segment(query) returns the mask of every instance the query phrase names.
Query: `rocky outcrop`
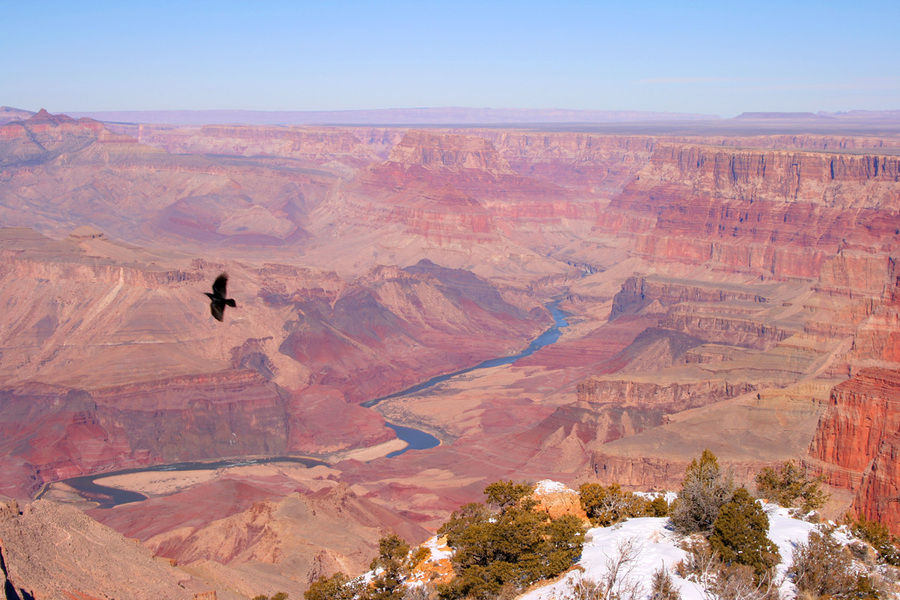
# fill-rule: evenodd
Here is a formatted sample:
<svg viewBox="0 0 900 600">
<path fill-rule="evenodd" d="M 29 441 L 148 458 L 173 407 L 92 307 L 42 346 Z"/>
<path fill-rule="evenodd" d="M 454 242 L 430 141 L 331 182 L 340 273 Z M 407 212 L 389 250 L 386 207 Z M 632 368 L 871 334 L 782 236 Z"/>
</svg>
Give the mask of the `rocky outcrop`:
<svg viewBox="0 0 900 600">
<path fill-rule="evenodd" d="M 900 371 L 881 369 L 867 369 L 834 388 L 828 411 L 821 422 L 810 452 L 813 457 L 846 470 L 861 474 L 869 467 L 887 435 L 900 431 L 900 411 L 896 410 L 895 404 L 900 402 Z"/>
<path fill-rule="evenodd" d="M 614 376 L 607 376 L 603 378 L 590 378 L 577 384 L 578 400 L 594 404 L 613 403 L 625 407 L 651 408 L 664 413 L 672 413 L 717 402 L 756 390 L 757 386 L 750 382 L 733 383 L 723 380 L 709 380 L 683 383 L 671 382 L 642 381 L 631 379 L 618 379 Z"/>
<path fill-rule="evenodd" d="M 621 289 L 614 298 L 610 314 L 611 321 L 621 315 L 639 312 L 654 302 L 659 302 L 662 307 L 667 307 L 684 302 L 695 302 L 706 303 L 736 301 L 759 303 L 767 303 L 767 298 L 754 290 L 728 286 L 724 284 L 705 283 L 663 279 L 640 276 L 631 276 L 623 283 Z"/>
<path fill-rule="evenodd" d="M 813 467 L 821 471 L 829 484 L 850 490 L 854 495 L 851 509 L 867 518 L 882 521 L 895 532 L 900 532 L 900 472 L 897 467 L 900 454 L 900 371 L 880 368 L 864 369 L 852 378 L 834 388 L 828 409 L 821 419 L 810 449 Z"/>
<path fill-rule="evenodd" d="M 230 165 L 213 157 L 170 154 L 129 137 L 112 133 L 101 124 L 85 118 L 77 121 L 64 117 L 39 114 L 27 121 L 0 126 L 0 169 L 6 169 L 0 179 L 0 206 L 5 207 L 5 224 L 46 229 L 58 227 L 70 228 L 91 222 L 115 238 L 157 243 L 166 238 L 184 242 L 236 237 L 253 244 L 291 241 L 295 243 L 304 237 L 303 220 L 308 210 L 322 199 L 338 174 L 330 171 L 309 169 L 310 164 L 292 160 L 283 165 L 261 161 Z M 110 179 L 96 175 L 113 170 L 118 175 Z"/>
<path fill-rule="evenodd" d="M 633 457 L 596 452 L 591 457 L 589 469 L 583 476 L 607 485 L 617 483 L 627 488 L 645 491 L 669 491 L 681 489 L 689 462 L 674 460 L 659 456 Z M 729 470 L 737 483 L 747 485 L 751 483 L 760 469 L 773 464 L 764 462 L 742 461 L 738 463 L 723 463 L 722 467 Z"/>
<path fill-rule="evenodd" d="M 454 169 L 470 169 L 489 172 L 496 175 L 512 173 L 509 166 L 499 155 L 493 144 L 482 137 L 440 134 L 423 131 L 411 131 L 406 133 L 397 145 L 391 151 L 387 161 L 394 164 L 407 166 L 418 165 L 432 167 Z"/>
<path fill-rule="evenodd" d="M 448 247 L 476 243 L 487 251 L 496 246 L 495 253 L 526 254 L 549 240 L 534 238 L 534 223 L 540 222 L 548 233 L 570 236 L 570 221 L 583 223 L 586 228 L 595 217 L 596 209 L 590 194 L 582 190 L 578 192 L 558 184 L 515 172 L 491 141 L 482 136 L 427 131 L 409 131 L 392 150 L 387 161 L 375 165 L 360 175 L 356 184 L 348 188 L 335 210 L 353 210 L 355 222 L 390 231 L 395 226 L 401 226 L 408 240 L 421 239 L 430 246 Z M 518 237 L 527 231 L 531 237 L 530 241 Z M 507 240 L 519 246 L 509 250 Z"/>
<path fill-rule="evenodd" d="M 237 572 L 266 573 L 269 585 L 294 597 L 302 597 L 303 592 L 320 576 L 329 576 L 338 571 L 353 574 L 365 571 L 378 551 L 378 542 L 387 529 L 413 544 L 421 543 L 431 534 L 406 518 L 370 499 L 359 496 L 346 485 L 326 486 L 312 494 L 292 494 L 277 500 L 263 500 L 224 518 L 201 522 L 195 520 L 148 538 L 146 543 L 157 555 L 174 559 L 181 565 L 203 564 L 210 561 L 229 567 L 235 567 Z"/>
<path fill-rule="evenodd" d="M 843 208 L 882 208 L 896 209 L 900 194 L 894 185 L 900 180 L 900 158 L 890 156 L 746 150 L 725 150 L 699 146 L 661 145 L 654 150 L 646 177 L 666 169 L 668 180 L 689 182 L 691 192 L 696 196 L 748 201 L 791 202 L 804 201 L 816 206 L 835 206 Z M 639 183 L 643 178 L 640 174 L 634 190 L 645 185 Z M 853 184 L 862 188 L 852 189 Z"/>
<path fill-rule="evenodd" d="M 64 154 L 77 152 L 97 142 L 105 131 L 107 139 L 114 137 L 107 132 L 99 122 L 86 118 L 76 120 L 64 115 L 52 115 L 43 109 L 26 120 L 0 125 L 0 167 L 37 165 L 46 163 Z"/>
<path fill-rule="evenodd" d="M 192 600 L 196 595 L 215 591 L 220 600 L 237 600 L 241 596 L 175 568 L 166 562 L 155 559 L 150 550 L 89 518 L 76 508 L 44 501 L 37 501 L 25 507 L 22 514 L 0 521 L 0 572 L 6 575 L 5 589 L 7 598 L 120 598 L 124 600 L 141 600 L 149 598 L 172 600 Z"/>
</svg>

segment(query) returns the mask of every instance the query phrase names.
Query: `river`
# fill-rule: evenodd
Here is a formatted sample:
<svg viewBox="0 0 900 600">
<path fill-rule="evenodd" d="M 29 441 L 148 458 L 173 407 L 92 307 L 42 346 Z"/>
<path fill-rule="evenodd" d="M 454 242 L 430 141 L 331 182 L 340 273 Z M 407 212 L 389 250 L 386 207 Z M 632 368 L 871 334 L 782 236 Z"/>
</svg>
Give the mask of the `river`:
<svg viewBox="0 0 900 600">
<path fill-rule="evenodd" d="M 100 508 L 110 508 L 117 505 L 146 500 L 146 496 L 137 492 L 97 484 L 94 480 L 120 475 L 147 472 L 185 471 L 198 470 L 213 470 L 221 468 L 237 467 L 278 462 L 291 462 L 304 464 L 307 468 L 320 465 L 327 466 L 326 462 L 312 458 L 280 456 L 276 457 L 227 459 L 211 462 L 185 462 L 126 469 L 113 472 L 70 478 L 62 481 L 77 491 L 79 495 L 88 500 L 96 502 Z M 36 498 L 37 500 L 48 490 L 46 485 Z"/>
<path fill-rule="evenodd" d="M 319 460 L 301 457 L 279 456 L 253 459 L 234 459 L 211 462 L 186 462 L 128 469 L 114 472 L 70 478 L 62 481 L 76 490 L 84 498 L 97 502 L 100 508 L 109 508 L 117 505 L 146 500 L 146 496 L 140 493 L 99 485 L 94 480 L 112 476 L 144 472 L 205 470 L 279 462 L 294 462 L 304 464 L 308 467 L 328 464 Z M 565 315 L 558 307 L 559 300 L 547 305 L 555 323 L 532 341 L 526 349 L 517 354 L 484 361 L 472 367 L 433 377 L 424 382 L 394 393 L 362 403 L 363 407 L 372 407 L 385 400 L 421 392 L 457 376 L 475 371 L 513 363 L 557 341 L 568 324 Z M 385 458 L 391 458 L 412 450 L 421 450 L 436 447 L 441 443 L 440 439 L 422 430 L 390 423 L 385 424 L 395 431 L 398 438 L 407 443 L 405 448 L 388 454 Z M 47 490 L 45 486 L 38 498 Z"/>
<path fill-rule="evenodd" d="M 547 305 L 555 323 L 531 342 L 527 348 L 520 353 L 504 357 L 486 360 L 474 366 L 446 374 L 436 376 L 424 382 L 394 393 L 362 403 L 363 407 L 372 407 L 385 400 L 418 393 L 454 377 L 474 371 L 513 363 L 522 358 L 529 356 L 538 350 L 556 342 L 562 334 L 561 330 L 569 325 L 564 314 L 558 307 L 559 300 Z"/>
</svg>

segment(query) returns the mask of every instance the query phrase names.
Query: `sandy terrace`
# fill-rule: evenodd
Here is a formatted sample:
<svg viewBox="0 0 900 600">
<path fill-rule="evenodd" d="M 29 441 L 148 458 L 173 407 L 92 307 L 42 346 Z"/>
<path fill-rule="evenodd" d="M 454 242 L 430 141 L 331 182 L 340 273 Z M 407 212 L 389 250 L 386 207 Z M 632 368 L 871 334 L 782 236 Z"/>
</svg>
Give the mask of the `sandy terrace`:
<svg viewBox="0 0 900 600">
<path fill-rule="evenodd" d="M 151 497 L 173 494 L 198 484 L 208 482 L 226 475 L 230 476 L 249 477 L 284 476 L 299 481 L 305 481 L 322 478 L 322 470 L 328 467 L 315 467 L 311 468 L 286 462 L 243 466 L 220 469 L 177 471 L 151 471 L 97 478 L 95 482 L 100 485 L 137 492 Z M 335 462 L 347 459 L 367 461 L 382 457 L 392 452 L 401 450 L 408 445 L 401 440 L 395 439 L 378 445 L 340 453 L 329 458 Z"/>
<path fill-rule="evenodd" d="M 95 479 L 95 483 L 105 486 L 137 492 L 149 496 L 156 496 L 172 494 L 192 486 L 212 480 L 221 476 L 221 470 L 194 470 L 190 471 L 158 471 L 127 474 Z"/>
</svg>

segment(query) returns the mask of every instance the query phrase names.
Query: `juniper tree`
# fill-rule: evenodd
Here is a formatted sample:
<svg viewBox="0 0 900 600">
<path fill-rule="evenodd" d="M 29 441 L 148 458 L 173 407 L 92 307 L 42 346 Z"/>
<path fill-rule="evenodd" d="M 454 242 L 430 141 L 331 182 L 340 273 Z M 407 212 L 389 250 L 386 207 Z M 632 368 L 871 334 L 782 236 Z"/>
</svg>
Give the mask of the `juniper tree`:
<svg viewBox="0 0 900 600">
<path fill-rule="evenodd" d="M 375 570 L 380 568 L 382 572 L 372 581 L 372 588 L 368 593 L 368 597 L 372 600 L 388 600 L 402 597 L 403 593 L 402 584 L 402 572 L 403 562 L 409 551 L 409 545 L 401 538 L 392 532 L 379 539 L 379 555 L 370 563 L 370 569 Z"/>
<path fill-rule="evenodd" d="M 712 550 L 718 553 L 722 561 L 727 564 L 742 564 L 753 568 L 758 578 L 762 577 L 781 559 L 777 547 L 767 536 L 769 521 L 768 517 L 757 502 L 744 487 L 735 491 L 731 500 L 722 506 L 714 523 L 712 533 L 709 539 Z"/>
<path fill-rule="evenodd" d="M 776 468 L 765 467 L 757 475 L 755 479 L 758 494 L 788 508 L 795 507 L 806 513 L 819 509 L 828 501 L 829 495 L 821 489 L 820 485 L 824 477 L 809 478 L 804 469 L 795 464 L 791 459 Z"/>
<path fill-rule="evenodd" d="M 694 459 L 686 471 L 681 490 L 669 513 L 672 523 L 677 531 L 686 534 L 697 532 L 706 533 L 710 532 L 722 506 L 732 498 L 733 486 L 731 477 L 723 476 L 716 457 L 706 448 L 699 459 Z"/>
<path fill-rule="evenodd" d="M 587 483 L 581 485 L 579 489 L 580 504 L 590 519 L 593 525 L 603 527 L 617 523 L 628 518 L 644 516 L 652 514 L 648 502 L 643 498 L 627 491 L 623 491 L 618 483 L 605 486 L 595 483 Z"/>
<path fill-rule="evenodd" d="M 455 551 L 452 559 L 456 577 L 448 583 L 439 586 L 440 596 L 445 599 L 460 598 L 493 598 L 506 593 L 511 594 L 538 580 L 555 576 L 574 564 L 582 550 L 584 530 L 580 521 L 572 515 L 564 515 L 555 519 L 545 512 L 535 510 L 535 502 L 520 494 L 524 487 L 510 482 L 499 482 L 490 486 L 485 492 L 490 502 L 500 510 L 491 512 L 485 505 L 474 503 L 462 506 L 437 533 L 447 536 L 447 543 Z"/>
</svg>

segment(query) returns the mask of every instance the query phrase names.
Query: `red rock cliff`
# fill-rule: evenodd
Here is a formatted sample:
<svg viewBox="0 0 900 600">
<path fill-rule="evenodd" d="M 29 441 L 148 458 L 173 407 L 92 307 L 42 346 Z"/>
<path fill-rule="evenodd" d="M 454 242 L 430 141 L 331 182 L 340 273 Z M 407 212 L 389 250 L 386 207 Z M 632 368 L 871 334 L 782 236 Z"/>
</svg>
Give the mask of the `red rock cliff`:
<svg viewBox="0 0 900 600">
<path fill-rule="evenodd" d="M 900 532 L 900 510 L 897 505 L 897 499 L 900 495 L 900 470 L 897 465 L 900 454 L 900 370 L 873 368 L 866 369 L 833 389 L 828 409 L 821 419 L 810 450 L 816 466 L 826 475 L 829 484 L 850 489 L 856 494 L 851 509 L 868 518 L 884 521 L 895 533 Z"/>
<path fill-rule="evenodd" d="M 804 152 L 741 150 L 665 144 L 656 147 L 650 161 L 609 205 L 609 211 L 598 218 L 597 228 L 635 237 L 635 251 L 654 260 L 700 263 L 729 270 L 786 278 L 818 278 L 828 261 L 845 247 L 872 255 L 897 251 L 897 221 L 900 210 L 900 158 L 892 156 L 831 154 Z"/>
</svg>

